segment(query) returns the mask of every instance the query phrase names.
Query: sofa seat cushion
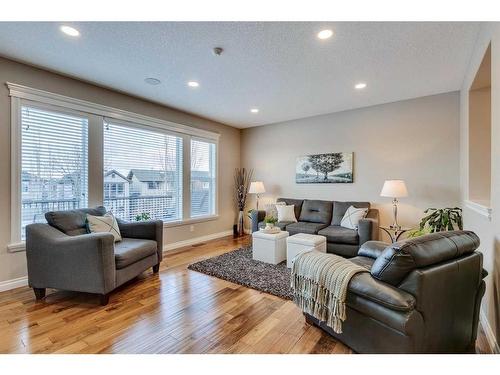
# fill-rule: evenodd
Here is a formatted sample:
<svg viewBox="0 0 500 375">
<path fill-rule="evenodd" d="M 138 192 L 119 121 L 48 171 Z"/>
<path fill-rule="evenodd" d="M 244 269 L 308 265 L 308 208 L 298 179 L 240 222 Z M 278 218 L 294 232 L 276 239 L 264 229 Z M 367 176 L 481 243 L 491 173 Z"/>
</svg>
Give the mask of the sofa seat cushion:
<svg viewBox="0 0 500 375">
<path fill-rule="evenodd" d="M 318 232 L 319 231 L 327 226 L 327 224 L 316 223 L 306 222 L 299 222 L 295 223 L 292 223 L 286 226 L 286 231 L 288 231 L 290 236 L 295 234 L 302 233 L 313 234 L 317 234 Z"/>
<path fill-rule="evenodd" d="M 327 237 L 327 242 L 336 243 L 356 245 L 359 244 L 359 239 L 358 232 L 355 230 L 342 227 L 341 226 L 331 225 L 319 231 L 318 234 Z"/>
<path fill-rule="evenodd" d="M 120 269 L 124 268 L 157 252 L 157 245 L 156 241 L 143 239 L 123 238 L 122 242 L 115 243 L 115 259 L 116 269 Z"/>
<path fill-rule="evenodd" d="M 279 227 L 282 231 L 286 230 L 287 225 L 288 225 L 294 222 L 285 221 L 283 222 L 279 222 L 275 223 L 275 226 Z M 258 223 L 258 225 L 259 229 L 264 228 L 265 228 L 266 224 L 264 221 L 262 221 Z"/>
</svg>

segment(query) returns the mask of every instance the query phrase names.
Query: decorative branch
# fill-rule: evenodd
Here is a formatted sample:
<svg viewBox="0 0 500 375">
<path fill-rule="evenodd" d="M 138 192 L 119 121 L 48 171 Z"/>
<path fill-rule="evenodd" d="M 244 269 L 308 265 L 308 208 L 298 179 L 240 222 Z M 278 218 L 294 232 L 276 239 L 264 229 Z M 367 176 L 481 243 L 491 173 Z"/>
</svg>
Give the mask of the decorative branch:
<svg viewBox="0 0 500 375">
<path fill-rule="evenodd" d="M 244 211 L 246 203 L 247 196 L 250 184 L 253 174 L 253 169 L 248 170 L 244 168 L 236 168 L 234 177 L 235 187 L 235 202 L 237 207 L 239 211 Z"/>
</svg>

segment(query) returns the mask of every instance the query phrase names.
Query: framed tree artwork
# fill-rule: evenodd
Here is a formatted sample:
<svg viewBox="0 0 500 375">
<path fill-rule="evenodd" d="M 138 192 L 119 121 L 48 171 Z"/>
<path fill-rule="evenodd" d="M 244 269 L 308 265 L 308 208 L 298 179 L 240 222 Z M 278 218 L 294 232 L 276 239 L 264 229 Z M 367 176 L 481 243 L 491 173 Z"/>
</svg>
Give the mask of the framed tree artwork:
<svg viewBox="0 0 500 375">
<path fill-rule="evenodd" d="M 296 169 L 296 183 L 353 183 L 353 152 L 339 152 L 337 153 L 315 154 L 316 155 L 301 156 L 297 158 Z"/>
</svg>

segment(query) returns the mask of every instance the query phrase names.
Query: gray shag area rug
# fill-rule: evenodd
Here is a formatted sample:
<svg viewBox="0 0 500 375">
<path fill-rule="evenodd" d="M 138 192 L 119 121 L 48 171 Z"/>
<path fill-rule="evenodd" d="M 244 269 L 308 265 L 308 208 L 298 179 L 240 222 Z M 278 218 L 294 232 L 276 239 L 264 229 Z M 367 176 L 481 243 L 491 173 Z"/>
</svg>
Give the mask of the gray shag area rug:
<svg viewBox="0 0 500 375">
<path fill-rule="evenodd" d="M 258 261 L 252 259 L 252 247 L 242 248 L 211 258 L 189 265 L 188 269 L 196 271 L 254 289 L 286 299 L 291 300 L 293 297 L 290 285 L 291 272 L 286 266 L 286 261 L 276 265 L 266 263 Z"/>
</svg>

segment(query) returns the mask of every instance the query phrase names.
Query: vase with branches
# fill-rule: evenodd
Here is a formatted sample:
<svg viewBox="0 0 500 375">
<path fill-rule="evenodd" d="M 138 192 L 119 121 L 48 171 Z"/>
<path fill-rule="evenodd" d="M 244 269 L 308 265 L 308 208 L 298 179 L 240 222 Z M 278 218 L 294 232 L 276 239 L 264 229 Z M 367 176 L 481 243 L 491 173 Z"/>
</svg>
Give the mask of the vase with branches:
<svg viewBox="0 0 500 375">
<path fill-rule="evenodd" d="M 249 170 L 244 168 L 236 168 L 234 176 L 235 188 L 235 201 L 238 211 L 237 232 L 240 236 L 244 234 L 244 212 L 249 188 L 253 173 L 252 169 Z"/>
</svg>

